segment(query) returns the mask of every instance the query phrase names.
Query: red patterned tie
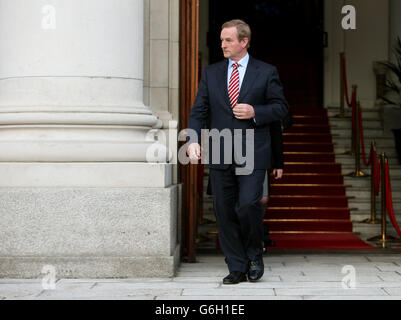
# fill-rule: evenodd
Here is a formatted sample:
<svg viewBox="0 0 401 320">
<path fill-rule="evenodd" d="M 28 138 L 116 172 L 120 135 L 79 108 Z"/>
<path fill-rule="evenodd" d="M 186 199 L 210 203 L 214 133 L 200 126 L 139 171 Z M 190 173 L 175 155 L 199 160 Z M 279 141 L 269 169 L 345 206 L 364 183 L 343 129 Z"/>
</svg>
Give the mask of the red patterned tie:
<svg viewBox="0 0 401 320">
<path fill-rule="evenodd" d="M 239 64 L 238 63 L 234 63 L 232 72 L 229 82 L 228 94 L 232 108 L 236 106 L 239 94 L 239 73 L 238 68 Z"/>
</svg>

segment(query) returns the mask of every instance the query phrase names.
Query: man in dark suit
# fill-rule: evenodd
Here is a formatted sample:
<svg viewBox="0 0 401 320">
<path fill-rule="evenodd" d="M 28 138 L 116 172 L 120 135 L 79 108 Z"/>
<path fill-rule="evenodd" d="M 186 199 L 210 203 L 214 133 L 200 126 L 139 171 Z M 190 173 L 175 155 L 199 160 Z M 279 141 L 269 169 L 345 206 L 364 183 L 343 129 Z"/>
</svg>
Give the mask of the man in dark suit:
<svg viewBox="0 0 401 320">
<path fill-rule="evenodd" d="M 271 165 L 269 124 L 284 118 L 288 111 L 288 106 L 276 68 L 249 56 L 248 51 L 251 35 L 249 26 L 241 20 L 232 20 L 222 25 L 221 38 L 221 46 L 226 60 L 209 66 L 204 69 L 195 101 L 190 114 L 188 126 L 196 134 L 189 137 L 187 152 L 191 161 L 201 160 L 201 132 L 210 116 L 210 128 L 218 132 L 231 133 L 231 139 L 209 138 L 209 160 L 210 176 L 214 198 L 213 203 L 219 230 L 219 239 L 230 274 L 222 280 L 224 284 L 235 284 L 245 280 L 258 281 L 263 275 L 264 270 L 263 257 L 263 208 L 260 202 L 263 191 L 263 183 L 266 171 Z"/>
<path fill-rule="evenodd" d="M 272 167 L 273 168 L 272 172 L 275 180 L 278 180 L 282 178 L 284 171 L 283 172 L 284 164 L 283 142 L 282 129 L 281 121 L 277 121 L 270 124 L 270 129 L 271 145 Z M 261 204 L 265 207 L 267 207 L 269 198 L 270 180 L 270 170 L 266 171 L 265 179 L 263 185 L 263 196 L 261 200 Z M 264 248 L 269 247 L 275 246 L 275 243 L 270 239 L 269 234 L 269 230 L 267 226 L 268 225 L 264 225 L 263 240 L 264 244 Z M 209 175 L 206 194 L 208 195 L 212 195 L 210 177 Z"/>
</svg>

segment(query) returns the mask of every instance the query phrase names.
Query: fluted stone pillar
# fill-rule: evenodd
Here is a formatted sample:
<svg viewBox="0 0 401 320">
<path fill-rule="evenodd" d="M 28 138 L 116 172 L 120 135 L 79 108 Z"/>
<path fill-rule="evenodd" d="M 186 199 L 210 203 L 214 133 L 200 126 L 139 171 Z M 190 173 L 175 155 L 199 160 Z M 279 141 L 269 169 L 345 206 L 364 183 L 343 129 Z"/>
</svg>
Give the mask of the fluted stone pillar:
<svg viewBox="0 0 401 320">
<path fill-rule="evenodd" d="M 0 276 L 39 276 L 43 264 L 54 264 L 60 277 L 90 276 L 94 277 L 172 275 L 178 260 L 178 246 L 176 242 L 176 206 L 177 188 L 171 182 L 171 166 L 167 161 L 163 148 L 149 157 L 149 147 L 155 143 L 152 132 L 160 126 L 160 121 L 143 102 L 144 20 L 143 0 L 56 0 L 44 2 L 39 0 L 0 0 L 0 202 Z"/>
<path fill-rule="evenodd" d="M 42 1 L 6 1 L 0 1 L 0 105 L 2 132 L 0 144 L 0 161 L 146 161 L 146 148 L 152 143 L 146 140 L 147 131 L 157 124 L 157 119 L 143 103 L 143 1 L 107 1 L 53 1 L 51 5 L 43 5 Z"/>
</svg>

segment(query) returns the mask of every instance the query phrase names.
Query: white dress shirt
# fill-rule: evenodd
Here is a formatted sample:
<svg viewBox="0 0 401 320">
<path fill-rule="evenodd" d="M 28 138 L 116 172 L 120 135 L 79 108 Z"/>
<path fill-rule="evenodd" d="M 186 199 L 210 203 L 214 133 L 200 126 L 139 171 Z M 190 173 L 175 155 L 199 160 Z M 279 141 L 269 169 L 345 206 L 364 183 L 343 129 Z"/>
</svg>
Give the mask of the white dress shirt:
<svg viewBox="0 0 401 320">
<path fill-rule="evenodd" d="M 239 89 L 241 89 L 241 87 L 246 71 L 249 60 L 249 54 L 247 53 L 245 57 L 238 61 L 239 67 L 238 65 L 239 77 Z M 227 88 L 229 88 L 229 82 L 233 69 L 233 64 L 236 62 L 230 59 L 229 60 L 228 64 L 227 81 Z M 254 117 L 253 120 L 255 124 L 256 122 L 255 118 Z"/>
<path fill-rule="evenodd" d="M 239 67 L 238 66 L 239 76 L 239 87 L 241 90 L 241 86 L 245 75 L 246 70 L 249 60 L 249 54 L 247 53 L 245 57 L 238 61 Z M 227 89 L 229 86 L 229 82 L 233 69 L 233 64 L 236 62 L 230 59 L 229 58 L 227 77 Z"/>
</svg>

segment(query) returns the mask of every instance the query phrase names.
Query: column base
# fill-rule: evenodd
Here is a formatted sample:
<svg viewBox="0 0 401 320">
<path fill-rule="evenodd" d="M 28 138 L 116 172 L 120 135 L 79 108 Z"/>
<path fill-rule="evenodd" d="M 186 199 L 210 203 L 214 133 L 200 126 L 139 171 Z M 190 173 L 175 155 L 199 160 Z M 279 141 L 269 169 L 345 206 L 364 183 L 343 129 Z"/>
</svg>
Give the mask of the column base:
<svg viewBox="0 0 401 320">
<path fill-rule="evenodd" d="M 65 279 L 86 278 L 90 279 L 109 278 L 124 278 L 147 277 L 173 277 L 180 262 L 180 247 L 178 244 L 173 256 L 154 256 L 132 257 L 0 257 L 0 278 L 31 279 L 42 279 L 49 271 L 42 273 L 43 267 L 48 265 L 55 266 L 55 279 Z"/>
<path fill-rule="evenodd" d="M 12 182 L 6 178 L 0 190 L 0 277 L 32 278 L 40 277 L 43 266 L 49 264 L 54 266 L 58 277 L 68 277 L 72 278 L 85 277 L 99 278 L 110 277 L 136 277 L 173 276 L 179 262 L 178 223 L 178 186 L 169 184 L 164 174 L 169 165 L 154 167 L 148 164 L 137 164 L 139 171 L 149 166 L 148 175 L 150 180 L 158 170 L 159 179 L 153 187 L 149 181 L 140 179 L 146 187 L 128 187 L 129 177 L 133 172 L 125 172 L 126 167 L 120 167 L 120 181 L 111 179 L 113 171 L 100 166 L 98 170 L 103 169 L 104 176 L 100 176 L 94 185 L 104 178 L 104 186 L 90 187 L 57 186 L 47 187 L 39 186 L 46 182 L 55 184 L 52 176 L 45 177 L 34 186 L 34 177 L 27 178 L 29 186 L 7 187 L 3 185 Z M 67 175 L 75 170 L 64 171 L 67 186 L 73 179 Z M 20 175 L 17 181 L 21 182 L 24 170 L 14 170 Z M 93 170 L 93 176 L 101 171 Z M 126 185 L 117 187 L 117 182 Z M 74 166 L 87 164 L 69 164 Z M 130 164 L 132 169 L 136 164 Z M 74 175 L 79 176 L 79 170 Z M 42 164 L 29 164 L 33 166 Z M 108 164 L 111 169 L 113 164 Z"/>
</svg>

